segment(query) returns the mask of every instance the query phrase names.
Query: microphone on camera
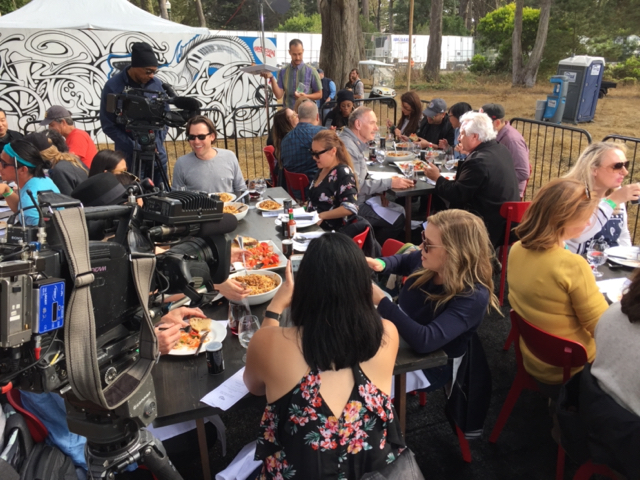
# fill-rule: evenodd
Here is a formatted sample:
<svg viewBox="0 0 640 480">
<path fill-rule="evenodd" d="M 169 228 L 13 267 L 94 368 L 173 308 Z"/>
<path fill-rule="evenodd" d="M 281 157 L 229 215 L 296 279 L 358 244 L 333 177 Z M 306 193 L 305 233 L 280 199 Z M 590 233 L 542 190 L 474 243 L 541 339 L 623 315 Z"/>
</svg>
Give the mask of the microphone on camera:
<svg viewBox="0 0 640 480">
<path fill-rule="evenodd" d="M 209 222 L 205 222 L 200 225 L 200 232 L 196 235 L 202 238 L 215 236 L 232 232 L 238 227 L 238 220 L 234 215 L 225 213 L 220 221 Z"/>
<path fill-rule="evenodd" d="M 171 85 L 167 83 L 163 82 L 162 85 L 162 87 L 167 94 L 170 98 L 174 98 L 178 96 L 177 95 L 175 91 Z"/>
<path fill-rule="evenodd" d="M 197 99 L 189 97 L 180 97 L 176 96 L 176 97 L 169 100 L 166 102 L 177 107 L 178 109 L 190 111 L 197 111 L 199 112 L 201 105 Z"/>
</svg>

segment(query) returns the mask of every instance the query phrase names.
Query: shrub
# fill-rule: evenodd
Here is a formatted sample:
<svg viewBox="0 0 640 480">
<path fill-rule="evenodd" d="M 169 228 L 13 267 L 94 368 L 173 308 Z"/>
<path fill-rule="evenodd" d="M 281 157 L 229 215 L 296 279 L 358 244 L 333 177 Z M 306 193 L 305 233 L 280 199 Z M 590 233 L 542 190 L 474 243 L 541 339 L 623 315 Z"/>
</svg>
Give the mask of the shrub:
<svg viewBox="0 0 640 480">
<path fill-rule="evenodd" d="M 490 73 L 493 69 L 493 63 L 484 56 L 480 54 L 474 55 L 468 68 L 469 71 L 476 74 L 481 74 Z"/>
<path fill-rule="evenodd" d="M 613 78 L 618 79 L 624 79 L 631 78 L 635 79 L 640 80 L 640 58 L 634 56 L 627 59 L 623 62 L 620 62 L 610 68 L 608 72 Z"/>
</svg>

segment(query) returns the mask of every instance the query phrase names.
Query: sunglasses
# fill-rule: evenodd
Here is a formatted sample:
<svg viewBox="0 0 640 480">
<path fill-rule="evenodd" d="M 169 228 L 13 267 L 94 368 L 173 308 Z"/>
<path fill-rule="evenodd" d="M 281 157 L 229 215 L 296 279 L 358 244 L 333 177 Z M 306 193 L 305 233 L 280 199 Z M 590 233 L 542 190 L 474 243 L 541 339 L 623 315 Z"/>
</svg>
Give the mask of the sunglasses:
<svg viewBox="0 0 640 480">
<path fill-rule="evenodd" d="M 189 141 L 193 141 L 197 139 L 201 141 L 204 141 L 207 137 L 208 136 L 212 134 L 210 132 L 209 134 L 191 135 L 191 134 L 187 137 Z"/>
<path fill-rule="evenodd" d="M 429 248 L 436 248 L 440 247 L 444 248 L 444 245 L 431 245 L 427 243 L 427 241 L 424 229 L 421 233 L 422 242 L 421 246 L 425 253 L 429 253 Z"/>
<path fill-rule="evenodd" d="M 309 151 L 312 157 L 315 158 L 320 158 L 318 157 L 332 149 L 330 148 L 328 148 L 321 151 L 317 152 L 311 149 L 309 149 Z"/>
<path fill-rule="evenodd" d="M 13 167 L 16 165 L 9 163 L 8 163 L 0 159 L 0 166 L 1 164 L 2 168 Z"/>
<path fill-rule="evenodd" d="M 148 68 L 144 70 L 145 74 L 150 76 L 151 75 L 155 75 L 157 73 L 157 69 L 150 69 Z"/>
<path fill-rule="evenodd" d="M 623 168 L 628 168 L 630 162 L 628 161 L 624 161 L 626 162 L 618 162 L 607 167 L 610 168 L 612 170 L 617 171 L 615 170 L 620 170 Z"/>
</svg>

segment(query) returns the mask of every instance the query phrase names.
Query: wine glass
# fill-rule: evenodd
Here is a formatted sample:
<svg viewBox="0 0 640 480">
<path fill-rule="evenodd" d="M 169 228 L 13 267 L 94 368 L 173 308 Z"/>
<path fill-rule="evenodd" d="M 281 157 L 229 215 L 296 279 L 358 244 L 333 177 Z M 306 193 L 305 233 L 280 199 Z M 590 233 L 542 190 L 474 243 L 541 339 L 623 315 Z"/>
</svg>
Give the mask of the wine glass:
<svg viewBox="0 0 640 480">
<path fill-rule="evenodd" d="M 410 180 L 413 180 L 415 167 L 414 163 L 411 161 L 405 164 L 404 170 L 403 172 L 405 177 Z"/>
<path fill-rule="evenodd" d="M 262 201 L 263 199 L 263 195 L 266 190 L 267 186 L 266 181 L 264 178 L 258 178 L 254 180 L 254 186 L 255 190 L 259 195 L 258 201 Z"/>
<path fill-rule="evenodd" d="M 251 339 L 255 333 L 259 330 L 260 327 L 257 316 L 253 315 L 247 315 L 239 319 L 238 326 L 238 338 L 240 343 L 243 348 L 247 349 Z M 246 364 L 246 353 L 242 356 L 242 361 Z"/>
<path fill-rule="evenodd" d="M 589 263 L 593 268 L 592 270 L 595 277 L 601 277 L 602 273 L 598 269 L 599 266 L 604 264 L 607 258 L 605 251 L 608 247 L 607 243 L 599 242 L 593 242 L 589 247 L 587 251 L 587 259 Z"/>
<path fill-rule="evenodd" d="M 445 168 L 449 171 L 450 171 L 454 168 L 456 164 L 456 160 L 453 154 L 448 154 L 446 156 L 445 154 L 444 164 Z"/>
<path fill-rule="evenodd" d="M 230 301 L 229 304 L 228 314 L 229 326 L 231 331 L 234 335 L 238 335 L 238 326 L 240 319 L 246 316 L 251 316 L 251 311 L 249 305 L 245 302 L 238 304 Z"/>
<path fill-rule="evenodd" d="M 383 165 L 385 160 L 386 154 L 386 150 L 381 148 L 376 148 L 376 160 L 379 164 L 380 168 L 383 168 Z"/>
</svg>

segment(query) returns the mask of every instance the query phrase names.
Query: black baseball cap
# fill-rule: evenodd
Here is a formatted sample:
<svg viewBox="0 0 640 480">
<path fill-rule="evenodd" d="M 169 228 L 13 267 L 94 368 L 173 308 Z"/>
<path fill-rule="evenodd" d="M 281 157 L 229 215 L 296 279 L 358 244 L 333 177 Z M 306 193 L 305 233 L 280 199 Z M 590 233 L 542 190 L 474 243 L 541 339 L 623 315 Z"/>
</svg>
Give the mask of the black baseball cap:
<svg viewBox="0 0 640 480">
<path fill-rule="evenodd" d="M 505 111 L 502 105 L 494 103 L 490 103 L 482 106 L 480 112 L 486 113 L 492 120 L 503 119 L 505 116 Z"/>
</svg>

